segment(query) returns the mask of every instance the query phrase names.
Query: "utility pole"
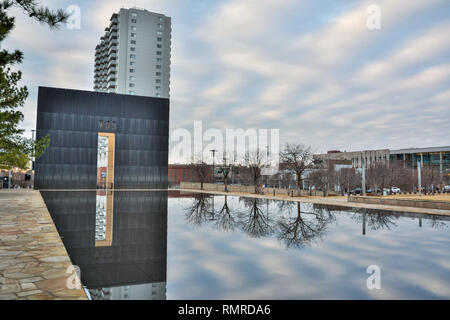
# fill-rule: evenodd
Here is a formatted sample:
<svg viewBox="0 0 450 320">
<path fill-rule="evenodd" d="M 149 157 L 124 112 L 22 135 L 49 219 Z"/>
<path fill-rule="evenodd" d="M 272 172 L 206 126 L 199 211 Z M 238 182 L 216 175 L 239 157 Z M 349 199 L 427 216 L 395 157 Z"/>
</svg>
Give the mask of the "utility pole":
<svg viewBox="0 0 450 320">
<path fill-rule="evenodd" d="M 215 155 L 218 150 L 214 149 L 209 151 L 213 152 L 212 153 L 213 157 L 213 183 L 215 183 Z"/>
<path fill-rule="evenodd" d="M 269 164 L 269 168 L 271 166 L 271 162 L 269 162 L 269 157 L 270 155 L 269 150 L 269 146 L 266 146 L 266 150 L 267 162 Z M 271 175 L 269 174 L 266 179 L 267 186 L 268 184 L 269 186 L 269 180 L 271 177 Z"/>
<path fill-rule="evenodd" d="M 366 196 L 366 165 L 364 159 L 361 152 L 362 169 L 362 190 L 363 196 Z"/>
<path fill-rule="evenodd" d="M 439 190 L 442 194 L 443 184 L 443 159 L 442 152 L 440 152 L 440 163 L 439 161 L 440 165 L 440 186 Z"/>
<path fill-rule="evenodd" d="M 221 169 L 222 170 L 222 174 L 224 179 L 224 187 L 225 192 L 228 192 L 227 186 L 228 182 L 228 176 L 230 172 L 229 167 L 228 169 L 227 162 L 226 151 L 224 151 L 223 154 L 223 165 Z"/>
<path fill-rule="evenodd" d="M 418 189 L 419 195 L 422 195 L 421 177 L 421 165 L 420 161 L 417 162 L 418 178 Z"/>
<path fill-rule="evenodd" d="M 363 213 L 362 216 L 363 214 L 362 230 L 362 234 L 365 235 L 366 235 L 366 211 L 365 209 Z"/>
<path fill-rule="evenodd" d="M 34 161 L 35 161 L 34 157 L 31 157 L 30 176 L 31 176 L 30 179 L 31 180 L 30 183 L 31 189 L 34 189 Z M 36 130 L 31 130 L 32 132 L 33 151 L 34 154 L 34 150 L 35 132 Z"/>
</svg>

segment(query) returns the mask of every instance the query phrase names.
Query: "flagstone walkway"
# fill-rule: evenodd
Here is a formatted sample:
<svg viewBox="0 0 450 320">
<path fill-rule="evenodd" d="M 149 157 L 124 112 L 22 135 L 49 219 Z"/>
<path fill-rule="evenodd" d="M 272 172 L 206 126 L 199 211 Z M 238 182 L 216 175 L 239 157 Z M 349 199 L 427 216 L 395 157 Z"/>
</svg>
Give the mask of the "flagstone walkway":
<svg viewBox="0 0 450 320">
<path fill-rule="evenodd" d="M 73 286 L 73 279 L 77 280 L 75 273 L 66 273 L 72 264 L 51 217 L 39 192 L 31 190 L 0 190 L 0 300 L 34 300 L 65 299 L 87 300 L 86 295 L 83 289 L 67 289 Z"/>
</svg>

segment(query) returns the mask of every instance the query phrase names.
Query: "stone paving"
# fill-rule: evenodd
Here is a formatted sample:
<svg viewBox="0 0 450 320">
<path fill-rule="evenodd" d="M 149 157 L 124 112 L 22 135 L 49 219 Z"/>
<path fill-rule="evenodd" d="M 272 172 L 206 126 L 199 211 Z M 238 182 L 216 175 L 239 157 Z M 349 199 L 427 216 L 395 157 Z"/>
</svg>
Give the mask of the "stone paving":
<svg viewBox="0 0 450 320">
<path fill-rule="evenodd" d="M 67 282 L 70 277 L 75 277 L 75 273 L 65 273 L 72 264 L 51 217 L 39 192 L 30 190 L 0 190 L 0 300 L 87 300 L 86 294 L 83 289 L 68 289 Z"/>
</svg>

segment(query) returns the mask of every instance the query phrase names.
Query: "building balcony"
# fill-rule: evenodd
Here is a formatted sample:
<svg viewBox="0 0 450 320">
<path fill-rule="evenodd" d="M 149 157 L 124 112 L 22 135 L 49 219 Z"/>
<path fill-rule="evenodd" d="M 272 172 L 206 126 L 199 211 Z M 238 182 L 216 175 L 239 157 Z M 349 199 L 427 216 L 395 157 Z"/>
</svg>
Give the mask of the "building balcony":
<svg viewBox="0 0 450 320">
<path fill-rule="evenodd" d="M 113 67 L 107 69 L 107 71 L 108 75 L 113 73 L 116 74 L 117 70 L 115 66 L 111 66 Z"/>
<path fill-rule="evenodd" d="M 119 46 L 118 45 L 118 40 L 116 39 L 111 39 L 109 43 L 108 42 L 107 50 L 110 50 L 110 48 L 115 47 Z"/>
<path fill-rule="evenodd" d="M 108 51 L 108 56 L 112 55 L 113 54 L 117 54 L 117 46 L 113 45 L 115 46 L 111 46 Z"/>
<path fill-rule="evenodd" d="M 114 31 L 109 34 L 107 39 L 110 41 L 111 41 L 111 40 L 114 36 L 117 40 L 118 34 L 117 30 Z"/>
<path fill-rule="evenodd" d="M 116 53 L 112 53 L 108 55 L 108 62 L 111 60 L 115 60 L 117 59 L 117 55 Z"/>
<path fill-rule="evenodd" d="M 119 15 L 116 13 L 112 14 L 112 15 L 110 19 L 111 22 L 116 21 L 118 22 Z"/>
<path fill-rule="evenodd" d="M 116 68 L 117 66 L 117 60 L 113 60 L 109 61 L 106 67 L 108 70 L 112 68 Z"/>
</svg>

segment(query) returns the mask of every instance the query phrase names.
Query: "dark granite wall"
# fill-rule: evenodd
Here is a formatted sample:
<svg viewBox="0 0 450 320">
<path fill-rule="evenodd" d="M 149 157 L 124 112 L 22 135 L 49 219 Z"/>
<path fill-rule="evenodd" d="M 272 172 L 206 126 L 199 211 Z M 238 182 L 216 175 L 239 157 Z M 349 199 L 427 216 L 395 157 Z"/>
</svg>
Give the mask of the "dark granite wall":
<svg viewBox="0 0 450 320">
<path fill-rule="evenodd" d="M 42 157 L 36 160 L 35 171 L 35 189 L 95 189 L 97 180 L 97 152 L 98 132 L 114 132 L 116 137 L 114 187 L 118 189 L 128 189 L 167 188 L 168 174 L 169 99 L 115 94 L 55 88 L 40 87 L 38 96 L 37 139 L 49 134 L 52 141 Z"/>
</svg>

